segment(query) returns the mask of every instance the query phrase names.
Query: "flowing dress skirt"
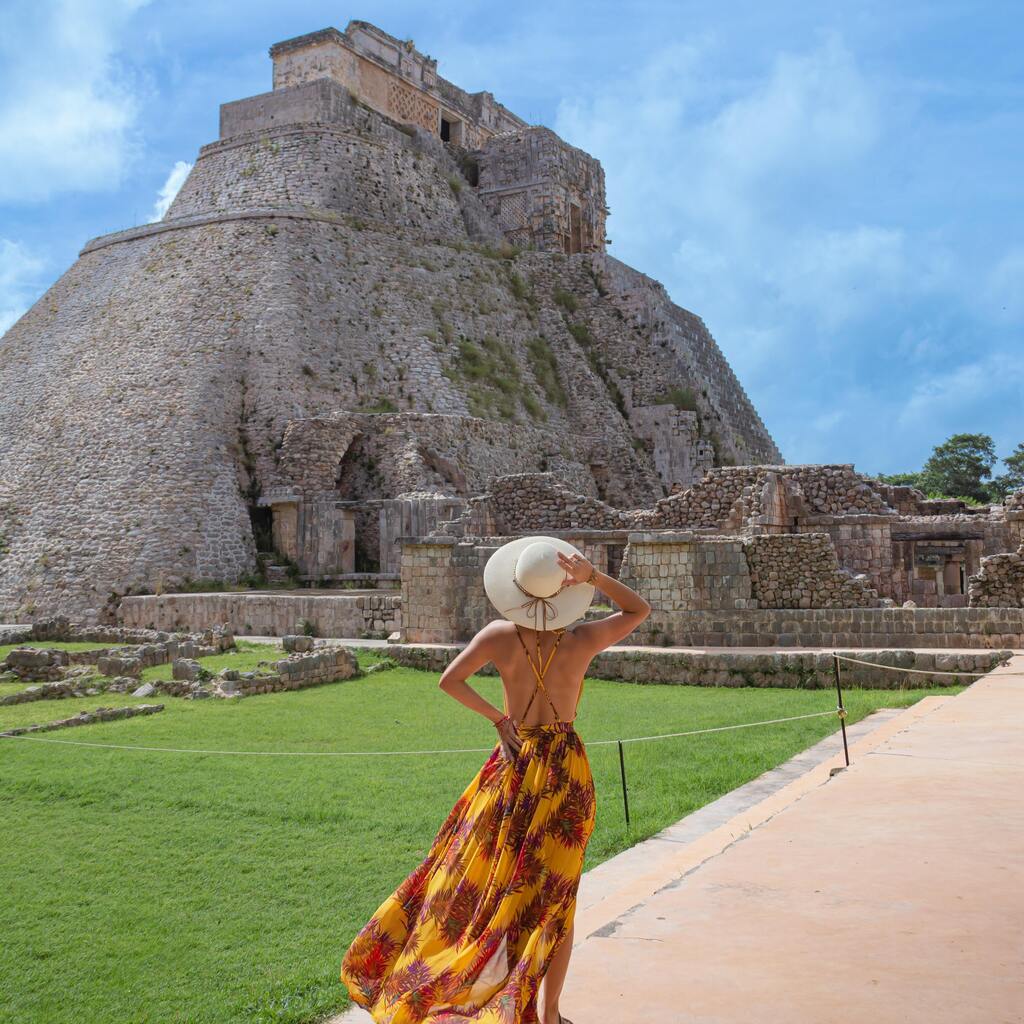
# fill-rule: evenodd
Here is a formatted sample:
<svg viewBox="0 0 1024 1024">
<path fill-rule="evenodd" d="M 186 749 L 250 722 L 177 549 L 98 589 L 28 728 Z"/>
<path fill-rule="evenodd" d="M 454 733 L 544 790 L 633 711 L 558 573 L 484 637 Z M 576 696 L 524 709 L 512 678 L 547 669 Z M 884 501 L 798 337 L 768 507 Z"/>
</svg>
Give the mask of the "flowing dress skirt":
<svg viewBox="0 0 1024 1024">
<path fill-rule="evenodd" d="M 573 920 L 585 849 L 594 827 L 596 806 L 594 785 L 584 745 L 570 722 L 518 727 L 523 743 L 514 761 L 505 760 L 499 744 L 453 806 L 424 859 L 361 929 L 343 958 L 340 976 L 355 1003 L 367 1009 L 378 1024 L 464 1024 L 537 1024 L 537 993 L 549 963 Z"/>
</svg>

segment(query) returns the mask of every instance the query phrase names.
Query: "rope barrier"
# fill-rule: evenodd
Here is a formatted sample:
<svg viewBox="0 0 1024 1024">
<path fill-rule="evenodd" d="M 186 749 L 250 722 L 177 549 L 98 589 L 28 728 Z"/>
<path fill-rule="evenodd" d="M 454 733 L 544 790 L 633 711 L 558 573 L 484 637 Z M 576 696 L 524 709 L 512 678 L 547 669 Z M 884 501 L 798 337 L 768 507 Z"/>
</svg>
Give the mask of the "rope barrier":
<svg viewBox="0 0 1024 1024">
<path fill-rule="evenodd" d="M 641 737 L 625 738 L 621 740 L 604 740 L 590 741 L 586 743 L 587 747 L 621 742 L 624 743 L 696 735 L 775 724 L 830 715 L 837 715 L 837 709 L 827 711 L 770 720 L 675 733 L 653 735 Z"/>
<path fill-rule="evenodd" d="M 377 756 L 432 755 L 454 753 L 490 753 L 495 747 L 477 748 L 453 748 L 428 750 L 372 751 L 258 751 L 155 747 L 136 745 L 110 744 L 58 739 L 25 735 L 0 735 L 0 738 L 107 749 L 135 750 L 213 755 L 286 756 Z M 790 717 L 673 733 L 629 738 L 587 741 L 586 747 L 699 735 L 782 723 L 837 714 L 837 709 Z"/>
<path fill-rule="evenodd" d="M 881 664 L 837 654 L 833 651 L 833 657 L 841 661 L 868 666 L 875 668 L 898 672 L 928 675 L 955 676 L 955 677 L 972 676 L 980 677 L 989 674 L 993 669 L 989 669 L 979 672 L 930 670 L 906 668 Z"/>
</svg>

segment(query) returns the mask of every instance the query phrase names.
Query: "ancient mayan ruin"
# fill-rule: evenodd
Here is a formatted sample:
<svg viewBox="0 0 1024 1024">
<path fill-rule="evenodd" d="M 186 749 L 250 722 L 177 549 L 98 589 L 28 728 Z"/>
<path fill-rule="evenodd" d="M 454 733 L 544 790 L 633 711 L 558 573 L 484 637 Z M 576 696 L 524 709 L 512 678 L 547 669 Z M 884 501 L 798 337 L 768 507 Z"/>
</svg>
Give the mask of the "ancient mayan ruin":
<svg viewBox="0 0 1024 1024">
<path fill-rule="evenodd" d="M 511 533 L 544 531 L 578 539 L 608 571 L 623 572 L 653 599 L 652 638 L 684 643 L 775 643 L 780 636 L 899 636 L 937 647 L 957 631 L 974 632 L 979 647 L 1021 641 L 1023 499 L 979 510 L 871 481 L 848 465 L 788 466 L 701 317 L 674 304 L 661 285 L 606 253 L 604 176 L 599 160 L 512 113 L 487 92 L 467 93 L 438 74 L 436 61 L 370 24 L 357 21 L 272 45 L 273 89 L 220 107 L 220 137 L 203 147 L 164 220 L 92 239 L 67 271 L 0 340 L 0 622 L 63 614 L 84 622 L 156 626 L 202 617 L 234 627 L 290 632 L 299 609 L 328 635 L 403 633 L 406 639 L 460 639 L 488 613 L 475 581 L 487 552 Z M 199 595 L 197 586 L 270 581 L 289 573 L 296 605 L 265 590 Z"/>
</svg>

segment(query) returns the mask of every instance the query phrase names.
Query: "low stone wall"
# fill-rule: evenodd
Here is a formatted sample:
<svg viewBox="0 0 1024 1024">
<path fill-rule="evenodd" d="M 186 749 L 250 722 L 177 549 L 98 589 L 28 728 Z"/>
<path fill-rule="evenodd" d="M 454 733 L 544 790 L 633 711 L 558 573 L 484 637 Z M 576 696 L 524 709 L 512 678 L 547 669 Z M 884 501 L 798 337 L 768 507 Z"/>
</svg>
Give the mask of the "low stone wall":
<svg viewBox="0 0 1024 1024">
<path fill-rule="evenodd" d="M 388 635 L 401 625 L 401 598 L 398 594 L 374 592 L 339 592 L 335 594 L 300 594 L 260 591 L 242 592 L 150 595 L 123 598 L 119 608 L 119 618 L 126 626 L 166 629 L 196 629 L 222 623 L 237 635 L 281 636 L 301 631 L 300 621 L 306 620 L 318 636 L 353 638 Z"/>
<path fill-rule="evenodd" d="M 1016 551 L 982 557 L 980 572 L 967 578 L 970 607 L 1024 607 L 1024 543 Z"/>
<path fill-rule="evenodd" d="M 6 645 L 10 644 L 21 643 L 31 638 L 31 626 L 23 625 L 0 625 L 0 645 Z"/>
<path fill-rule="evenodd" d="M 8 653 L 2 667 L 23 680 L 52 682 L 76 673 L 72 666 L 93 665 L 99 675 L 114 677 L 121 676 L 139 678 L 144 669 L 183 658 L 197 658 L 215 655 L 234 648 L 234 635 L 221 629 L 209 630 L 189 635 L 175 635 L 147 630 L 120 629 L 116 627 L 83 627 L 60 620 L 42 620 L 30 629 L 30 642 L 37 644 L 57 642 L 118 642 L 125 646 L 81 651 L 27 647 L 16 648 Z"/>
<path fill-rule="evenodd" d="M 185 636 L 180 635 L 180 631 L 168 631 L 149 628 L 134 628 L 130 626 L 100 625 L 83 625 L 70 622 L 66 617 L 56 617 L 33 622 L 27 639 L 38 642 L 55 641 L 139 645 L 164 643 L 173 640 L 182 642 L 189 641 L 203 646 L 226 650 L 233 646 L 233 639 L 230 632 L 214 630 L 205 625 Z"/>
<path fill-rule="evenodd" d="M 594 658 L 587 677 L 646 683 L 664 683 L 707 686 L 743 686 L 830 689 L 834 686 L 833 653 L 806 651 L 760 653 L 750 652 L 693 652 L 673 650 L 609 649 Z M 868 651 L 842 649 L 838 654 L 871 661 L 884 668 L 841 662 L 841 678 L 845 686 L 886 689 L 970 684 L 977 677 L 971 673 L 987 672 L 1010 657 L 1012 651 L 962 651 L 951 653 L 903 650 Z M 401 665 L 440 674 L 461 649 L 461 645 L 388 645 L 387 655 Z M 493 664 L 489 664 L 479 674 L 496 675 Z M 930 675 L 931 672 L 955 674 Z"/>
<path fill-rule="evenodd" d="M 274 663 L 266 670 L 254 672 L 241 672 L 234 670 L 224 670 L 215 677 L 215 696 L 234 697 L 298 689 L 350 679 L 360 673 L 354 653 L 342 647 L 325 647 L 312 653 L 295 654 Z"/>
<path fill-rule="evenodd" d="M 94 695 L 102 691 L 95 686 L 92 678 L 85 679 L 74 676 L 67 676 L 57 680 L 26 687 L 22 690 L 0 697 L 0 706 L 5 706 L 43 700 L 51 700 Z M 109 689 L 115 689 L 112 685 Z"/>
<path fill-rule="evenodd" d="M 1024 648 L 1024 608 L 900 608 L 754 610 L 738 612 L 714 611 L 679 612 L 669 616 L 655 611 L 631 637 L 634 643 L 694 647 L 761 647 L 766 646 L 880 648 L 898 647 L 941 648 Z"/>
<path fill-rule="evenodd" d="M 124 719 L 141 715 L 148 715 L 164 710 L 164 704 L 155 705 L 139 705 L 117 708 L 98 708 L 93 712 L 82 711 L 74 716 L 53 722 L 14 728 L 1 733 L 0 736 L 12 736 L 58 729 L 101 722 Z"/>
</svg>

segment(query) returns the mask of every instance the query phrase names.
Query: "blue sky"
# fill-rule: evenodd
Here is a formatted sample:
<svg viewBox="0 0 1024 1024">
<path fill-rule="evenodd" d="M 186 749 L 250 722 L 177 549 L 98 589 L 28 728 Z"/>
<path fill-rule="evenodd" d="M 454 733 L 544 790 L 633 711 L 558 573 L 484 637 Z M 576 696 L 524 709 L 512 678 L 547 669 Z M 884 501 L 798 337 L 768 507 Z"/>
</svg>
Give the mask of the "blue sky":
<svg viewBox="0 0 1024 1024">
<path fill-rule="evenodd" d="M 201 145 L 217 137 L 218 104 L 270 89 L 270 43 L 355 18 L 370 20 L 438 59 L 440 73 L 469 90 L 486 89 L 528 121 L 547 124 L 600 159 L 606 170 L 613 255 L 662 281 L 675 301 L 703 316 L 789 462 L 853 462 L 866 473 L 919 468 L 934 446 L 954 432 L 987 432 L 1003 455 L 1024 439 L 1024 8 L 1019 2 L 611 3 L 524 2 L 514 4 L 378 2 L 362 9 L 315 3 L 104 0 L 0 0 L 0 330 L 5 329 L 72 263 L 86 239 L 157 217 Z"/>
</svg>

